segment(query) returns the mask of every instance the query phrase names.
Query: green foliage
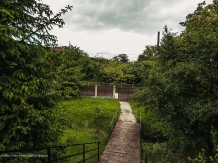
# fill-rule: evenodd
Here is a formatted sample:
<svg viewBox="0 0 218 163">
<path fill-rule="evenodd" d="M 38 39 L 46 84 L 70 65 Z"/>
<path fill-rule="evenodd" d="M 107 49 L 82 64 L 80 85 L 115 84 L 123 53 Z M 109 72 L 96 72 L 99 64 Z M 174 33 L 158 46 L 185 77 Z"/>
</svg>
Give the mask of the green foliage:
<svg viewBox="0 0 218 163">
<path fill-rule="evenodd" d="M 187 159 L 186 158 L 182 158 L 183 154 L 181 153 L 176 152 L 178 151 L 173 151 L 169 149 L 168 144 L 167 142 L 160 143 L 156 142 L 156 143 L 143 142 L 142 145 L 145 150 L 152 158 L 155 162 L 160 163 L 186 163 L 187 161 Z"/>
<path fill-rule="evenodd" d="M 151 110 L 140 105 L 135 101 L 130 101 L 130 104 L 133 111 L 133 113 L 136 117 L 138 123 L 140 123 L 140 115 L 141 117 L 141 135 L 144 140 L 146 140 L 146 142 L 151 142 L 156 143 L 154 142 L 162 143 L 160 142 L 166 141 L 166 139 L 161 132 L 159 128 L 159 124 L 160 124 L 157 120 L 156 115 L 157 115 L 155 110 Z"/>
<path fill-rule="evenodd" d="M 80 60 L 79 61 L 79 65 L 81 68 L 81 72 L 84 74 L 83 79 L 83 80 L 88 81 L 100 81 L 101 77 L 101 73 L 100 72 L 102 68 L 103 70 L 103 64 L 109 62 L 105 59 L 101 58 L 96 58 L 84 57 Z"/>
<path fill-rule="evenodd" d="M 80 83 L 83 77 L 83 74 L 81 74 L 81 68 L 78 64 L 78 60 L 79 61 L 84 57 L 83 50 L 82 52 L 79 48 L 71 46 L 64 51 L 51 51 L 51 55 L 54 55 L 53 59 L 54 58 L 56 58 L 57 62 L 55 62 L 57 67 L 55 71 L 53 73 L 53 77 L 55 80 L 56 85 L 57 83 L 57 87 L 55 91 L 59 91 L 63 98 L 66 99 L 67 99 L 78 96 L 79 94 L 79 88 L 81 84 L 82 83 Z"/>
<path fill-rule="evenodd" d="M 144 49 L 143 53 L 138 56 L 137 61 L 141 61 L 150 60 L 154 58 L 157 54 L 157 47 L 155 46 L 145 46 L 145 51 Z"/>
<path fill-rule="evenodd" d="M 85 56 L 87 57 L 83 57 L 78 61 L 79 65 L 78 65 L 83 75 L 82 80 L 95 82 L 99 82 L 114 83 L 114 84 L 118 83 L 137 84 L 143 82 L 146 77 L 145 78 L 143 67 L 144 67 L 144 63 L 138 62 L 123 62 L 118 59 L 113 59 L 109 60 L 104 58 L 92 58 Z"/>
<path fill-rule="evenodd" d="M 30 147 L 36 147 L 57 144 L 58 141 L 66 124 L 66 120 L 64 118 L 62 107 L 56 103 L 60 100 L 59 92 L 54 92 L 57 86 L 52 77 L 54 71 L 56 71 L 55 60 L 52 60 L 48 52 L 47 46 L 54 45 L 57 41 L 55 36 L 49 34 L 49 30 L 51 30 L 53 25 L 61 27 L 65 24 L 61 18 L 60 20 L 61 15 L 69 10 L 73 7 L 68 6 L 55 16 L 53 14 L 48 5 L 43 4 L 33 0 L 13 1 L 5 0 L 0 2 L 0 71 L 0 122 L 0 136 L 1 148 L 6 149 L 14 149 Z"/>
<path fill-rule="evenodd" d="M 119 82 L 122 79 L 123 73 L 120 67 L 121 67 L 121 64 L 118 62 L 109 62 L 104 65 L 102 71 L 101 69 L 102 78 L 101 76 L 102 81 L 110 83 L 114 82 L 115 83 Z"/>
<path fill-rule="evenodd" d="M 200 149 L 206 149 L 204 154 L 207 158 L 210 156 L 215 156 L 213 151 L 215 146 L 217 145 L 217 136 L 218 114 L 217 110 L 218 100 L 217 101 L 218 93 L 218 75 L 217 66 L 218 60 L 217 37 L 218 1 L 214 0 L 212 4 L 205 6 L 205 3 L 201 3 L 193 14 L 188 14 L 186 21 L 181 23 L 186 29 L 179 35 L 168 30 L 166 26 L 164 28 L 163 37 L 155 59 L 155 64 L 148 71 L 148 78 L 146 81 L 146 88 L 136 94 L 138 101 L 148 109 L 155 110 L 156 116 L 152 119 L 157 121 L 157 126 L 159 130 L 168 141 L 167 149 L 182 154 L 181 158 L 195 157 Z"/>
<path fill-rule="evenodd" d="M 129 62 L 128 56 L 125 54 L 120 54 L 118 55 L 113 57 L 112 60 L 115 61 L 121 62 L 124 63 Z"/>
<path fill-rule="evenodd" d="M 115 61 L 110 61 L 102 65 L 102 69 L 100 70 L 101 78 L 99 79 L 101 82 L 114 83 L 135 83 L 135 78 L 134 71 L 135 73 L 134 64 L 132 63 L 123 63 Z"/>
<path fill-rule="evenodd" d="M 201 153 L 200 151 L 198 155 L 196 158 L 192 159 L 189 157 L 188 159 L 190 163 L 218 163 L 218 145 L 215 151 L 215 155 L 214 158 L 211 156 L 207 157 L 205 154 L 205 150 L 203 149 L 201 149 Z"/>
</svg>

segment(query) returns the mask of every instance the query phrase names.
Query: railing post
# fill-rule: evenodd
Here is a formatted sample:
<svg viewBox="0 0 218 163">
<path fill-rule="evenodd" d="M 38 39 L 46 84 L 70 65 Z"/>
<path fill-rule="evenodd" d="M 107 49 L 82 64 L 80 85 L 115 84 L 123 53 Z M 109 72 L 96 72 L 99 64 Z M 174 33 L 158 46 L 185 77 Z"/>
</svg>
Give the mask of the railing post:
<svg viewBox="0 0 218 163">
<path fill-rule="evenodd" d="M 48 163 L 51 163 L 51 150 L 48 146 L 47 151 L 48 159 Z"/>
<path fill-rule="evenodd" d="M 100 142 L 98 142 L 98 161 L 100 161 Z"/>
<path fill-rule="evenodd" d="M 140 140 L 141 138 L 141 126 L 142 128 L 141 123 L 141 111 L 140 114 Z"/>
<path fill-rule="evenodd" d="M 144 158 L 143 157 L 144 155 L 142 145 L 142 141 L 140 137 L 140 151 L 141 163 L 142 163 Z"/>
<path fill-rule="evenodd" d="M 116 115 L 117 118 L 117 122 L 118 120 L 118 110 L 117 113 L 117 117 Z"/>
<path fill-rule="evenodd" d="M 113 119 L 113 130 L 115 126 L 115 116 Z"/>
<path fill-rule="evenodd" d="M 145 163 L 148 163 L 147 155 L 146 153 L 145 159 Z"/>
<path fill-rule="evenodd" d="M 85 144 L 83 144 L 83 163 L 85 163 Z"/>
</svg>

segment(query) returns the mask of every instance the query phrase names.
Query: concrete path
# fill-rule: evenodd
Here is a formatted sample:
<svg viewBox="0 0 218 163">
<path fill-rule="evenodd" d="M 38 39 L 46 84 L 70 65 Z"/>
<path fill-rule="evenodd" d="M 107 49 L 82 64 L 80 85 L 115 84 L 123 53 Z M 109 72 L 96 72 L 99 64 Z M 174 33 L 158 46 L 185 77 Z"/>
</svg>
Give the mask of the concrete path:
<svg viewBox="0 0 218 163">
<path fill-rule="evenodd" d="M 132 114 L 132 110 L 130 104 L 128 102 L 120 101 L 119 100 L 120 104 L 121 112 L 120 116 L 120 120 L 123 122 L 132 122 L 136 123 L 137 122 L 134 115 Z"/>
<path fill-rule="evenodd" d="M 139 123 L 136 123 L 136 120 L 133 114 L 130 106 L 128 102 L 122 102 L 124 101 L 120 102 L 121 113 L 120 118 L 115 127 L 109 140 L 99 163 L 140 163 L 140 127 Z"/>
</svg>

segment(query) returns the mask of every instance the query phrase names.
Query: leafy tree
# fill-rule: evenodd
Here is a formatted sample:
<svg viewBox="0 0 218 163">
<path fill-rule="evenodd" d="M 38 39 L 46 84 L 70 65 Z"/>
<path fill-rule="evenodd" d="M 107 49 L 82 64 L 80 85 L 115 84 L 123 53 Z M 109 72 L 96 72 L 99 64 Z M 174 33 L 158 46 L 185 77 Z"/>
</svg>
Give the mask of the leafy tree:
<svg viewBox="0 0 218 163">
<path fill-rule="evenodd" d="M 116 83 L 120 82 L 122 80 L 124 73 L 123 75 L 122 67 L 123 65 L 118 62 L 114 61 L 110 61 L 110 62 L 104 64 L 103 69 L 102 68 L 100 72 L 101 76 L 101 80 L 103 80 L 100 82 Z"/>
<path fill-rule="evenodd" d="M 149 60 L 144 60 L 146 61 L 138 61 L 134 62 L 134 68 L 133 75 L 134 73 L 135 83 L 137 84 L 141 84 L 146 85 L 148 81 L 147 79 L 148 79 L 150 72 L 155 64 L 157 62 Z"/>
<path fill-rule="evenodd" d="M 157 53 L 157 47 L 155 46 L 148 46 L 148 44 L 145 48 L 145 49 L 142 54 L 139 55 L 137 61 L 141 61 L 148 60 L 155 56 Z"/>
<path fill-rule="evenodd" d="M 102 65 L 103 65 L 104 61 L 102 60 L 99 61 L 97 58 L 91 58 L 87 56 L 87 57 L 83 57 L 79 62 L 80 65 L 79 65 L 81 68 L 81 72 L 85 75 L 83 76 L 83 80 L 85 80 L 85 81 L 97 81 L 100 80 L 99 78 L 100 78 L 100 70 L 102 68 Z M 103 61 L 103 63 L 101 61 Z"/>
<path fill-rule="evenodd" d="M 134 65 L 135 64 L 130 62 L 126 63 L 121 63 L 117 61 L 113 61 L 111 60 L 106 63 L 102 64 L 101 65 L 100 74 L 100 78 L 101 82 L 115 83 L 126 83 L 131 84 L 135 83 L 136 79 L 136 75 L 134 74 L 136 70 Z"/>
<path fill-rule="evenodd" d="M 59 100 L 58 92 L 54 93 L 51 91 L 57 88 L 52 75 L 56 68 L 55 58 L 47 52 L 46 46 L 51 46 L 56 44 L 57 40 L 55 36 L 48 34 L 54 24 L 60 27 L 64 26 L 64 21 L 60 19 L 61 15 L 65 13 L 73 7 L 68 6 L 55 16 L 48 6 L 35 0 L 19 0 L 15 1 L 5 0 L 0 2 L 0 74 L 0 143 L 1 141 L 0 148 L 13 149 L 24 147 L 35 147 L 49 145 L 57 143 L 58 139 L 62 132 L 65 122 L 63 118 L 61 107 L 57 105 L 58 98 Z"/>
<path fill-rule="evenodd" d="M 129 61 L 128 56 L 125 54 L 120 54 L 118 55 L 113 57 L 112 60 L 121 62 L 125 63 Z"/>
<path fill-rule="evenodd" d="M 135 81 L 136 75 L 134 74 L 135 70 L 134 63 L 130 62 L 126 63 L 123 63 L 122 66 L 123 76 L 121 82 L 131 84 L 135 83 Z"/>
<path fill-rule="evenodd" d="M 57 57 L 55 58 L 58 58 L 59 65 L 56 65 L 57 67 L 56 71 L 52 73 L 54 74 L 53 76 L 57 85 L 57 89 L 53 91 L 58 91 L 60 92 L 62 97 L 66 99 L 67 98 L 71 98 L 79 95 L 79 88 L 81 84 L 81 81 L 83 77 L 83 75 L 81 72 L 81 68 L 78 62 L 80 62 L 81 58 L 84 57 L 85 57 L 83 51 L 82 52 L 79 48 L 71 46 L 72 47 L 68 48 L 64 51 L 56 51 L 58 52 L 52 51 L 51 53 Z"/>
</svg>

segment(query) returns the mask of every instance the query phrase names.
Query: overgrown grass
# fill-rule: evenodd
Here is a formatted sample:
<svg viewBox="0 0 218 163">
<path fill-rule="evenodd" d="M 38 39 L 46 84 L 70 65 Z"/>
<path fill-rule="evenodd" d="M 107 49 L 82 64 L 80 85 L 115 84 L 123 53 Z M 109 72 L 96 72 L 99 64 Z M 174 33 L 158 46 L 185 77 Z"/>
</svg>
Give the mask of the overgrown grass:
<svg viewBox="0 0 218 163">
<path fill-rule="evenodd" d="M 63 101 L 63 107 L 67 117 L 69 121 L 68 125 L 61 140 L 63 143 L 68 142 L 68 144 L 75 144 L 82 143 L 93 142 L 100 141 L 100 153 L 101 155 L 107 143 L 108 137 L 108 126 L 114 115 L 118 110 L 120 113 L 120 106 L 118 101 L 111 99 L 89 98 L 79 98 L 74 100 Z M 77 153 L 82 152 L 82 147 L 70 147 L 66 149 L 68 155 Z M 70 163 L 77 162 L 82 160 L 82 155 L 76 157 L 72 157 L 69 161 Z M 98 145 L 90 145 L 85 148 L 89 149 L 96 148 Z M 96 157 L 86 163 L 96 161 Z M 89 153 L 92 154 L 94 153 Z"/>
<path fill-rule="evenodd" d="M 135 117 L 138 123 L 140 122 L 140 113 L 142 116 L 146 115 L 144 114 L 145 110 L 143 106 L 139 106 L 139 105 L 136 101 L 132 100 L 130 101 L 129 101 L 133 114 Z"/>
<path fill-rule="evenodd" d="M 183 160 L 181 154 L 174 151 L 171 151 L 168 147 L 168 142 L 164 140 L 161 131 L 159 124 L 156 120 L 155 118 L 156 114 L 155 110 L 152 110 L 145 107 L 147 106 L 140 106 L 138 102 L 134 101 L 129 101 L 130 105 L 131 105 L 132 111 L 135 116 L 137 120 L 137 122 L 140 122 L 140 115 L 141 113 L 142 133 L 142 137 L 143 141 L 142 145 L 145 150 L 156 162 L 161 163 L 172 163 L 176 162 L 181 163 L 185 162 L 184 158 Z"/>
</svg>

